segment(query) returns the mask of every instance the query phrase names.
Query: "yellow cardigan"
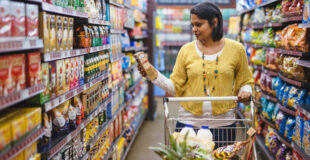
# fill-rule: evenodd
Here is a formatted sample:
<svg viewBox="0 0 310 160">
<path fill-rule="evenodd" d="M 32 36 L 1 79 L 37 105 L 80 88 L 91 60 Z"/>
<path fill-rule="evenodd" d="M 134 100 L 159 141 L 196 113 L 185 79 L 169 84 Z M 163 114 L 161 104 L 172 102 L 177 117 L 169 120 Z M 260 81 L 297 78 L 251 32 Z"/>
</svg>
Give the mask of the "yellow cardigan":
<svg viewBox="0 0 310 160">
<path fill-rule="evenodd" d="M 222 53 L 219 57 L 219 61 L 217 66 L 215 61 L 211 61 L 205 60 L 205 69 L 207 76 L 205 83 L 209 84 L 210 96 L 236 96 L 242 86 L 250 84 L 250 86 L 254 84 L 248 65 L 247 56 L 244 47 L 239 43 L 233 40 L 225 39 L 225 45 Z M 179 51 L 173 71 L 170 78 L 174 84 L 176 97 L 205 97 L 203 83 L 204 85 L 203 76 L 203 61 L 196 51 L 195 46 L 195 40 L 183 46 Z M 231 101 L 212 101 L 212 114 L 217 115 L 225 113 L 236 106 L 235 102 Z M 188 111 L 195 115 L 202 115 L 203 111 L 202 106 L 202 102 L 180 102 L 181 106 Z M 217 67 L 218 75 L 216 79 L 214 77 L 214 71 Z M 212 89 L 214 85 L 214 90 Z"/>
</svg>

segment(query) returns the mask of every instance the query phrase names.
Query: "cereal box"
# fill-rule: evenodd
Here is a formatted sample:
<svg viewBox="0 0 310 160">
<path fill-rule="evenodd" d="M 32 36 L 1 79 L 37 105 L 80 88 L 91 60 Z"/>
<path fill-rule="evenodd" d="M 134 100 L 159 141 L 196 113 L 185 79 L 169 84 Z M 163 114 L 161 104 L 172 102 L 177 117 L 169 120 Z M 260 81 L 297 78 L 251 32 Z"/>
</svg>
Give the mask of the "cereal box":
<svg viewBox="0 0 310 160">
<path fill-rule="evenodd" d="M 84 57 L 82 56 L 78 57 L 80 58 L 79 65 L 79 72 L 80 70 L 79 75 L 79 84 L 80 86 L 84 84 Z"/>
<path fill-rule="evenodd" d="M 64 93 L 64 83 L 65 85 L 64 79 L 65 71 L 64 60 L 58 60 L 56 63 L 56 69 L 57 67 L 56 76 L 56 80 L 57 92 L 57 96 L 59 96 Z"/>
<path fill-rule="evenodd" d="M 11 56 L 12 68 L 11 73 L 13 86 L 13 90 L 18 91 L 22 89 L 26 88 L 26 84 L 25 69 L 25 54 L 16 54 Z"/>
<path fill-rule="evenodd" d="M 0 96 L 5 96 L 12 92 L 13 91 L 12 82 L 11 74 L 10 74 L 12 66 L 10 58 L 10 56 L 0 56 Z"/>
<path fill-rule="evenodd" d="M 50 15 L 49 17 L 50 22 L 47 22 L 50 24 L 49 31 L 49 37 L 50 43 L 49 41 L 50 52 L 56 51 L 57 46 L 56 42 L 57 44 L 56 29 L 56 19 L 55 15 Z"/>
<path fill-rule="evenodd" d="M 65 65 L 64 63 L 65 67 L 65 77 L 64 75 L 65 81 L 64 79 L 65 83 L 64 88 L 64 92 L 65 92 L 69 91 L 70 87 L 70 78 L 71 74 L 70 76 L 71 72 L 71 64 L 70 59 L 65 59 L 64 61 Z"/>
<path fill-rule="evenodd" d="M 25 37 L 26 33 L 25 35 L 25 3 L 21 2 L 10 2 L 12 7 L 11 8 L 12 23 L 11 30 L 11 37 L 21 38 Z"/>
<path fill-rule="evenodd" d="M 42 117 L 41 116 L 41 108 L 39 107 L 35 107 L 31 108 L 24 108 L 17 110 L 21 113 L 24 114 L 25 117 L 27 122 L 26 127 L 27 132 L 31 133 L 34 130 L 41 128 Z"/>
<path fill-rule="evenodd" d="M 49 34 L 50 28 L 50 15 L 49 15 L 45 12 L 41 12 L 40 15 L 40 26 L 43 26 L 39 28 L 40 30 L 39 29 L 40 38 L 44 39 L 43 40 L 44 47 L 43 50 L 44 53 L 48 53 L 50 50 L 50 32 Z"/>
<path fill-rule="evenodd" d="M 39 14 L 39 10 L 38 5 L 32 4 L 28 4 L 27 2 L 26 7 L 26 35 L 27 37 L 38 38 L 39 34 L 38 28 Z"/>
<path fill-rule="evenodd" d="M 69 81 L 71 82 L 69 82 L 70 86 L 70 90 L 75 88 L 74 84 L 75 85 L 74 81 L 75 79 L 75 59 L 74 58 L 70 58 L 71 67 L 69 68 L 71 69 Z"/>
<path fill-rule="evenodd" d="M 56 61 L 53 61 L 49 63 L 49 82 L 50 88 L 49 86 L 50 90 L 50 97 L 51 99 L 56 97 L 57 95 L 56 74 L 56 69 L 57 71 L 56 65 Z"/>
<path fill-rule="evenodd" d="M 61 16 L 56 16 L 56 40 L 57 38 L 56 49 L 58 51 L 62 51 L 63 49 L 63 35 L 64 37 L 63 32 L 63 17 Z"/>
<path fill-rule="evenodd" d="M 74 79 L 74 87 L 78 87 L 79 85 L 79 71 L 80 73 L 79 66 L 79 62 L 80 58 L 79 57 L 75 57 L 74 60 L 75 66 L 75 70 L 74 74 L 75 72 Z"/>
<path fill-rule="evenodd" d="M 303 148 L 306 154 L 310 155 L 310 118 L 305 116 L 304 119 L 304 127 L 303 138 L 302 145 L 303 143 Z"/>
<path fill-rule="evenodd" d="M 49 64 L 47 63 L 42 63 L 41 68 L 42 73 L 41 71 L 42 82 L 43 84 L 45 89 L 44 92 L 43 92 L 39 95 L 41 95 L 40 101 L 43 103 L 49 100 L 50 96 L 49 78 Z"/>
<path fill-rule="evenodd" d="M 68 18 L 68 22 L 69 20 L 68 25 L 68 41 L 67 46 L 68 44 L 67 48 L 70 50 L 74 49 L 73 48 L 73 34 L 74 30 L 73 27 L 74 23 L 74 19 L 72 18 Z"/>
<path fill-rule="evenodd" d="M 27 133 L 26 123 L 27 125 L 27 119 L 25 119 L 25 114 L 17 113 L 15 113 L 6 120 L 7 123 L 11 123 L 11 127 L 12 139 L 13 143 L 16 143 L 17 141 L 18 140 Z"/>
<path fill-rule="evenodd" d="M 1 9 L 0 16 L 0 31 L 1 29 L 0 36 L 0 41 L 4 40 L 5 42 L 7 39 L 3 37 L 10 37 L 11 33 L 11 26 L 12 24 L 10 12 L 11 10 L 10 11 L 11 6 L 11 2 L 6 0 L 1 0 L 0 3 L 0 11 Z"/>
<path fill-rule="evenodd" d="M 27 56 L 26 64 L 27 80 L 27 86 L 31 86 L 36 85 L 41 83 L 41 56 L 39 52 L 34 52 L 36 53 L 28 53 Z"/>
<path fill-rule="evenodd" d="M 68 26 L 69 28 L 68 21 L 68 17 L 63 17 L 63 23 L 62 21 L 63 25 L 63 37 L 62 46 L 63 50 L 68 50 L 68 45 L 69 31 Z"/>
</svg>

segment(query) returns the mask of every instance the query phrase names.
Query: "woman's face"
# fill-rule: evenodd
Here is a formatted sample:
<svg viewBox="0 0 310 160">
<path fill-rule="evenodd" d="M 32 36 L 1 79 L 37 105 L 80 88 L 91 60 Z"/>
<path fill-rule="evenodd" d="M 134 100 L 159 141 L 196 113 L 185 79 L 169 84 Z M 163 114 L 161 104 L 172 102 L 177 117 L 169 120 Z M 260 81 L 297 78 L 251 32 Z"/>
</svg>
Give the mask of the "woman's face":
<svg viewBox="0 0 310 160">
<path fill-rule="evenodd" d="M 198 41 L 199 40 L 205 40 L 211 38 L 212 33 L 213 29 L 214 28 L 210 26 L 208 22 L 208 20 L 200 19 L 197 15 L 193 14 L 191 14 L 191 19 L 192 31 L 195 35 Z"/>
</svg>

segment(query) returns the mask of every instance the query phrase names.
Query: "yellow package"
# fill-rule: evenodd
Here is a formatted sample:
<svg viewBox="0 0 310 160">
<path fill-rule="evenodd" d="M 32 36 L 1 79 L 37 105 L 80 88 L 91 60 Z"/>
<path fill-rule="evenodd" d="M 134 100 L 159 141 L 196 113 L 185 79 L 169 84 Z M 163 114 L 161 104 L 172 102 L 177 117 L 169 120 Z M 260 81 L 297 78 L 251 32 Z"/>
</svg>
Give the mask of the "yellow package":
<svg viewBox="0 0 310 160">
<path fill-rule="evenodd" d="M 33 156 L 32 160 L 41 160 L 41 155 L 42 154 L 36 153 L 34 157 Z"/>
<path fill-rule="evenodd" d="M 65 85 L 64 78 L 65 73 L 64 75 L 65 69 L 64 64 L 64 60 L 62 59 L 63 60 L 58 60 L 56 63 L 57 72 L 56 73 L 56 79 L 57 77 L 56 82 L 57 92 L 57 96 L 59 96 L 64 93 L 64 83 Z"/>
<path fill-rule="evenodd" d="M 26 160 L 31 159 L 32 159 L 36 156 L 37 150 L 38 141 L 35 142 L 29 146 L 24 150 L 24 156 Z"/>
<path fill-rule="evenodd" d="M 10 160 L 25 160 L 24 153 L 24 151 L 23 151 L 17 155 L 13 158 Z"/>
<path fill-rule="evenodd" d="M 117 145 L 117 160 L 120 160 L 123 154 L 124 147 L 125 139 L 123 136 L 119 141 L 119 143 Z"/>
<path fill-rule="evenodd" d="M 25 119 L 25 114 L 17 113 L 15 114 L 14 115 L 9 117 L 6 122 L 9 122 L 11 125 L 11 133 L 12 141 L 14 142 L 18 140 L 27 133 L 27 129 L 26 124 L 28 123 L 26 117 Z"/>
<path fill-rule="evenodd" d="M 50 42 L 49 38 L 49 34 L 50 20 L 50 15 L 45 12 L 41 12 L 40 15 L 39 21 L 41 27 L 39 27 L 39 31 L 40 37 L 41 39 L 42 37 L 44 46 L 43 51 L 44 53 L 48 53 L 50 51 L 49 40 Z"/>
<path fill-rule="evenodd" d="M 50 15 L 49 18 L 49 22 L 50 20 L 49 25 L 50 23 L 49 32 L 49 47 L 50 52 L 56 51 L 56 42 L 57 44 L 56 40 L 57 42 L 56 35 L 56 19 L 55 15 Z"/>
<path fill-rule="evenodd" d="M 68 50 L 68 40 L 69 36 L 68 27 L 68 17 L 63 17 L 62 21 L 63 25 L 63 37 L 62 46 L 63 50 Z"/>
<path fill-rule="evenodd" d="M 36 107 L 32 108 L 24 108 L 20 109 L 20 113 L 25 113 L 25 118 L 27 119 L 27 123 L 26 126 L 27 132 L 30 132 L 34 130 L 35 129 L 41 128 L 42 119 L 41 112 L 41 108 L 39 107 Z"/>
<path fill-rule="evenodd" d="M 63 49 L 63 44 L 62 46 L 63 40 L 63 17 L 61 16 L 56 16 L 56 40 L 57 38 L 56 49 L 58 51 L 62 51 Z"/>
<path fill-rule="evenodd" d="M 1 122 L 0 123 L 0 151 L 5 150 L 5 149 L 10 147 L 11 139 L 12 141 L 11 136 L 11 128 L 10 123 L 8 123 L 4 121 L 3 121 Z"/>
<path fill-rule="evenodd" d="M 68 22 L 69 20 L 68 25 L 68 41 L 67 46 L 68 44 L 67 48 L 70 50 L 74 49 L 73 48 L 73 34 L 74 30 L 73 28 L 74 22 L 74 18 L 68 18 Z"/>
</svg>

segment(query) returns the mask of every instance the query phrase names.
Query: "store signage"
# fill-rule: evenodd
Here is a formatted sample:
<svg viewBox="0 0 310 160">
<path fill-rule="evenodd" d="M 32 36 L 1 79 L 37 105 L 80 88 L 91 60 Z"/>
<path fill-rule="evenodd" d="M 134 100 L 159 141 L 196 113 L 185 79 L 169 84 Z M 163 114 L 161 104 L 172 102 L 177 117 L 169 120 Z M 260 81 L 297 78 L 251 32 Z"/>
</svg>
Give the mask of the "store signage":
<svg viewBox="0 0 310 160">
<path fill-rule="evenodd" d="M 197 3 L 204 2 L 209 2 L 214 3 L 220 7 L 221 8 L 234 8 L 235 6 L 236 1 L 234 0 L 156 0 L 157 4 L 160 5 L 196 5 Z"/>
</svg>

